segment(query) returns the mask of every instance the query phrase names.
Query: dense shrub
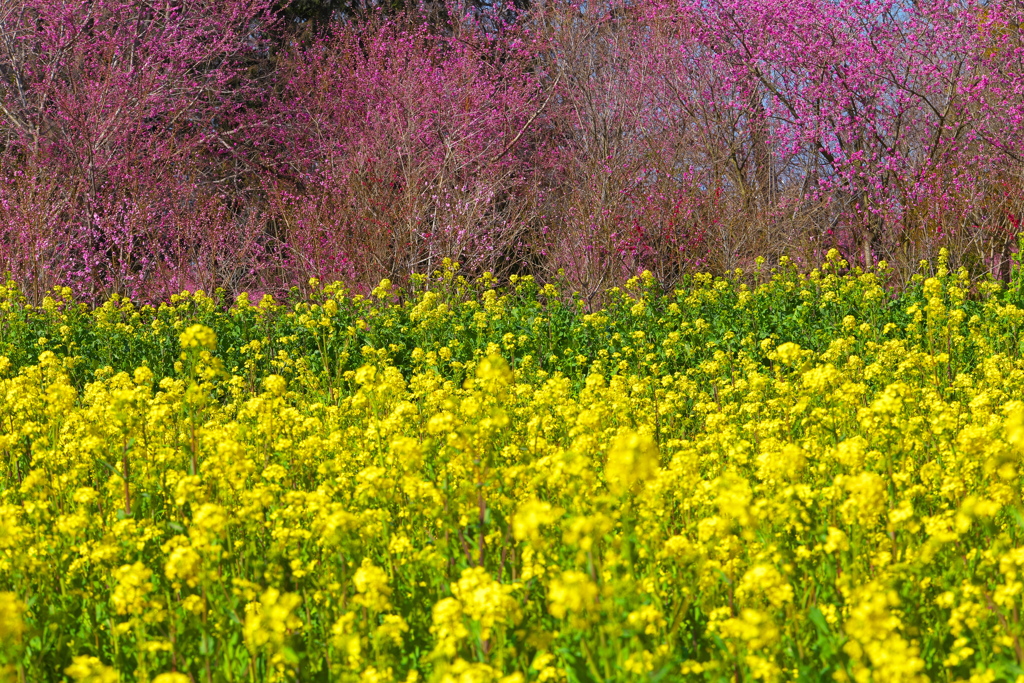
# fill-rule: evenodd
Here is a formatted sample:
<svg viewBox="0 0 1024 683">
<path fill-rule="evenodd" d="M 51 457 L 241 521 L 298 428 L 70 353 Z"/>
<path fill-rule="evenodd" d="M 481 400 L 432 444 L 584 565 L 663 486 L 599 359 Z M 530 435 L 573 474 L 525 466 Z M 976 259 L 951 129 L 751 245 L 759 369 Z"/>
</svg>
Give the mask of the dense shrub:
<svg viewBox="0 0 1024 683">
<path fill-rule="evenodd" d="M 458 260 L 470 271 L 566 278 L 588 300 L 646 268 L 666 287 L 688 272 L 749 267 L 755 254 L 816 264 L 831 247 L 862 266 L 885 258 L 903 279 L 944 246 L 955 264 L 1006 279 L 1022 212 L 1024 74 L 1019 2 L 808 0 L 792 3 L 700 0 L 585 3 L 430 5 L 320 15 L 331 3 L 308 3 L 289 15 L 270 0 L 188 0 L 184 2 L 0 0 L 0 265 L 36 297 L 57 284 L 97 301 L 114 292 L 155 300 L 185 288 L 281 291 L 315 276 L 367 288 L 384 276 L 404 285 L 410 272 L 431 272 L 444 257 Z"/>
</svg>

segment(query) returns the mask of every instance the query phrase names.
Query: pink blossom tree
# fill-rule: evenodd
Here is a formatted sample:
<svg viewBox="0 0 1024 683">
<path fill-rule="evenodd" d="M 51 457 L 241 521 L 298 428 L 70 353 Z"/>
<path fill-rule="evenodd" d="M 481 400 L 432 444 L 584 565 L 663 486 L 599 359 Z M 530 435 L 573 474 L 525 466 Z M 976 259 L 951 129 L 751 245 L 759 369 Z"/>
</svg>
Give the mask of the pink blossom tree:
<svg viewBox="0 0 1024 683">
<path fill-rule="evenodd" d="M 1020 193 L 1005 193 L 1005 182 L 1019 182 L 1024 139 L 1021 134 L 1022 74 L 1020 32 L 1006 28 L 1020 25 L 1022 9 L 1012 3 L 870 0 L 776 2 L 721 0 L 684 0 L 670 5 L 651 5 L 651 19 L 680 24 L 680 49 L 692 59 L 707 60 L 719 80 L 730 87 L 734 95 L 721 104 L 761 117 L 770 149 L 763 173 L 774 185 L 801 185 L 806 197 L 827 201 L 831 208 L 814 237 L 844 245 L 850 257 L 865 263 L 886 257 L 907 263 L 931 255 L 939 244 L 955 244 L 962 255 L 995 238 L 1006 249 L 1005 231 Z"/>
<path fill-rule="evenodd" d="M 0 266 L 40 287 L 73 282 L 83 293 L 160 291 L 201 283 L 196 277 L 213 269 L 244 270 L 255 254 L 252 235 L 224 234 L 254 227 L 247 208 L 225 221 L 232 209 L 218 183 L 231 184 L 233 139 L 242 133 L 230 123 L 254 85 L 243 77 L 247 61 L 258 49 L 271 20 L 268 0 L 87 0 L 0 0 L 0 211 Z M 210 165 L 210 150 L 224 153 Z M 245 276 L 233 271 L 226 278 Z"/>
<path fill-rule="evenodd" d="M 887 259 L 905 273 L 946 245 L 957 262 L 1004 276 L 1024 210 L 1024 8 L 1009 0 L 618 0 L 517 4 L 432 4 L 387 18 L 372 10 L 289 33 L 275 18 L 273 0 L 0 0 L 0 266 L 37 292 L 65 283 L 94 298 L 117 291 L 157 298 L 182 287 L 285 288 L 313 276 L 367 282 L 432 270 L 446 257 L 475 272 L 525 270 L 546 278 L 564 276 L 588 298 L 645 268 L 667 287 L 692 268 L 722 271 L 786 253 L 815 261 L 835 245 L 855 264 Z"/>
<path fill-rule="evenodd" d="M 507 268 L 526 237 L 536 208 L 530 196 L 533 158 L 540 144 L 536 135 L 549 96 L 530 69 L 531 48 L 514 26 L 497 35 L 472 27 L 472 17 L 446 33 L 400 21 L 380 20 L 345 26 L 307 46 L 296 45 L 280 62 L 281 90 L 272 110 L 273 125 L 261 154 L 274 162 L 277 173 L 264 181 L 271 208 L 299 268 L 323 278 L 356 277 L 370 282 L 385 276 L 394 279 L 437 268 L 445 257 L 455 260 L 471 272 Z"/>
</svg>

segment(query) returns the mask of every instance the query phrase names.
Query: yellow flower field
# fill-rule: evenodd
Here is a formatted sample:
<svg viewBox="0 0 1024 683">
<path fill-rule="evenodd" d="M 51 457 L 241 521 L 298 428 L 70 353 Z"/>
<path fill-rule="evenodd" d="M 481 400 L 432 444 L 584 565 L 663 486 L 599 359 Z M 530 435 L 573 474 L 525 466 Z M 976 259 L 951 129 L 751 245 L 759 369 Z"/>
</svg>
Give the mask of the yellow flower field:
<svg viewBox="0 0 1024 683">
<path fill-rule="evenodd" d="M 845 272 L 835 256 L 820 271 L 763 273 L 759 280 L 697 278 L 690 288 L 662 294 L 640 277 L 594 312 L 555 291 L 521 280 L 518 293 L 444 274 L 405 300 L 384 283 L 368 298 L 320 287 L 295 304 L 239 302 L 223 311 L 201 293 L 155 309 L 119 299 L 92 311 L 58 293 L 35 308 L 6 286 L 0 364 L 0 655 L 5 681 L 318 681 L 512 683 L 531 681 L 1024 681 L 1024 542 L 1020 481 L 1024 439 L 1024 370 L 1018 330 L 1024 318 L 1011 290 L 938 267 L 898 297 L 882 287 L 880 273 Z"/>
</svg>

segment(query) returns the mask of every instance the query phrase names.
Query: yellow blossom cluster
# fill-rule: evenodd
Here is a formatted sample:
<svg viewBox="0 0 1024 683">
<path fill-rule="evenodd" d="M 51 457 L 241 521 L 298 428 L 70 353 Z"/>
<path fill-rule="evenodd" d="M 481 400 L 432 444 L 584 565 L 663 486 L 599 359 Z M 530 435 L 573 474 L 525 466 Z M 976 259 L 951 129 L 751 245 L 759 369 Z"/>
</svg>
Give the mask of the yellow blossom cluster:
<svg viewBox="0 0 1024 683">
<path fill-rule="evenodd" d="M 404 305 L 387 282 L 373 291 L 364 325 L 373 330 L 403 305 L 413 348 L 365 345 L 344 358 L 312 340 L 305 356 L 283 343 L 271 360 L 226 362 L 233 352 L 251 360 L 275 347 L 258 314 L 244 345 L 206 326 L 194 297 L 173 312 L 165 374 L 154 372 L 160 357 L 121 372 L 111 361 L 82 378 L 83 349 L 43 347 L 30 362 L 0 361 L 0 680 L 182 683 L 189 681 L 531 682 L 695 680 L 718 681 L 1024 681 L 1024 513 L 1020 493 L 1024 435 L 1024 364 L 1016 338 L 1024 313 L 1005 297 L 973 295 L 965 275 L 942 272 L 919 281 L 920 301 L 890 306 L 874 274 L 837 275 L 835 269 L 768 282 L 790 311 L 754 310 L 758 289 L 710 278 L 656 306 L 643 277 L 618 294 L 629 306 L 588 313 L 572 309 L 574 337 L 554 326 L 557 290 L 551 286 L 532 293 L 549 320 L 518 320 L 492 287 L 476 299 L 463 330 L 445 332 L 463 303 L 433 289 Z M 813 318 L 818 342 L 777 333 L 705 336 L 725 323 L 687 315 L 708 302 L 756 320 Z M 318 331 L 347 304 L 340 295 L 295 314 Z M 547 357 L 525 352 L 522 338 L 546 345 Z M 499 319 L 523 329 L 490 336 Z M 611 331 L 628 314 L 634 332 Z"/>
</svg>

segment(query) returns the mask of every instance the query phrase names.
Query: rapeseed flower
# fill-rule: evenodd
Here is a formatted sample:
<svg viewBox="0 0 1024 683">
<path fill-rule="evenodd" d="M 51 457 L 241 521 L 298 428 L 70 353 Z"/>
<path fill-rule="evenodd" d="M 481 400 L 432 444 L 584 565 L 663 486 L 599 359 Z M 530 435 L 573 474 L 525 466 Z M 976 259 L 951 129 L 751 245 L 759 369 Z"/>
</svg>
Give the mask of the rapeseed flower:
<svg viewBox="0 0 1024 683">
<path fill-rule="evenodd" d="M 75 656 L 72 663 L 63 672 L 77 683 L 116 683 L 120 680 L 120 676 L 113 668 L 102 663 L 98 658 L 91 656 Z"/>
<path fill-rule="evenodd" d="M 508 291 L 446 275 L 406 301 L 395 283 L 363 298 L 329 285 L 296 304 L 224 307 L 205 295 L 187 295 L 150 310 L 120 299 L 94 311 L 55 304 L 29 309 L 8 299 L 0 340 L 0 676 L 46 680 L 41 662 L 54 662 L 71 680 L 206 680 L 250 680 L 431 681 L 706 680 L 791 680 L 808 670 L 838 681 L 1000 681 L 1019 664 L 1019 608 L 1024 585 L 1020 481 L 1024 436 L 1024 369 L 1018 332 L 1024 309 L 1008 295 L 938 269 L 898 296 L 874 273 L 840 275 L 838 255 L 817 273 L 776 272 L 747 283 L 704 275 L 661 297 L 643 275 L 589 314 L 567 292 L 518 277 Z"/>
</svg>

